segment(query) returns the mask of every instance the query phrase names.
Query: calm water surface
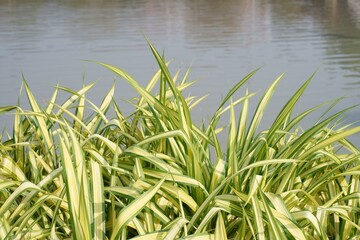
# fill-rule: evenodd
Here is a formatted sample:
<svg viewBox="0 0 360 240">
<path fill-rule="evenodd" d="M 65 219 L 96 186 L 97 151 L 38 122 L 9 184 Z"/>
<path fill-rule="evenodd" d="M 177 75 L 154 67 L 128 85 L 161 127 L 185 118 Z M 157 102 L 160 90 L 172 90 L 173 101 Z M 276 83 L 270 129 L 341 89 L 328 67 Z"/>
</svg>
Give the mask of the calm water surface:
<svg viewBox="0 0 360 240">
<path fill-rule="evenodd" d="M 0 0 L 0 105 L 9 105 L 16 104 L 22 80 L 21 73 L 23 73 L 35 95 L 44 104 L 50 96 L 54 86 L 58 84 L 76 89 L 82 86 L 84 80 L 87 84 L 96 81 L 97 85 L 89 96 L 97 104 L 114 81 L 114 75 L 93 63 L 81 61 L 85 59 L 98 60 L 123 68 L 145 85 L 157 68 L 156 64 L 144 38 L 144 34 L 160 51 L 164 51 L 167 59 L 173 59 L 171 66 L 173 71 L 180 69 L 183 74 L 191 64 L 192 68 L 190 78 L 198 81 L 188 93 L 197 96 L 211 94 L 194 113 L 196 119 L 205 119 L 212 114 L 216 105 L 232 86 L 248 73 L 256 68 L 262 68 L 248 85 L 250 91 L 263 91 L 281 72 L 287 72 L 271 104 L 265 121 L 271 122 L 276 112 L 295 89 L 315 71 L 316 75 L 299 106 L 299 111 L 322 102 L 343 96 L 347 97 L 337 109 L 360 102 L 360 0 L 230 0 L 226 1 L 212 0 L 184 0 L 180 1 L 150 0 L 135 1 L 127 0 L 52 1 L 30 0 L 24 1 Z M 118 80 L 116 98 L 128 100 L 136 95 L 123 81 Z M 348 113 L 347 120 L 352 121 L 360 120 L 360 112 L 358 108 Z"/>
</svg>

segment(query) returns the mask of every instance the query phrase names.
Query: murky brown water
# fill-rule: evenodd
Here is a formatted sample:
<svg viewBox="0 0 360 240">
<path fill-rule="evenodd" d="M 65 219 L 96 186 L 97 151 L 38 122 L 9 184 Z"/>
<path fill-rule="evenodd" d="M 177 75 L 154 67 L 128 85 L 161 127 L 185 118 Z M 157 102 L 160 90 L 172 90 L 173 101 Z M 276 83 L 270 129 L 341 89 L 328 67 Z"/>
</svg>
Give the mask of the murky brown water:
<svg viewBox="0 0 360 240">
<path fill-rule="evenodd" d="M 220 99 L 226 94 L 228 89 L 249 72 L 258 67 L 262 67 L 248 86 L 251 91 L 265 90 L 270 82 L 283 72 L 287 73 L 274 98 L 270 109 L 280 108 L 288 96 L 317 69 L 316 75 L 301 103 L 300 110 L 337 97 L 348 96 L 342 106 L 360 103 L 360 0 L 229 0 L 225 1 L 213 0 L 188 0 L 176 1 L 158 0 L 122 1 L 108 0 L 54 1 L 32 0 L 22 1 L 0 0 L 0 105 L 15 104 L 21 83 L 21 73 L 23 73 L 35 94 L 43 103 L 47 101 L 55 84 L 76 88 L 82 87 L 83 72 L 87 83 L 98 81 L 97 88 L 90 94 L 93 100 L 98 103 L 113 81 L 113 74 L 92 63 L 80 61 L 86 59 L 103 61 L 123 68 L 145 85 L 157 68 L 143 35 L 147 37 L 160 51 L 164 50 L 168 59 L 173 59 L 172 70 L 181 68 L 183 72 L 192 64 L 191 79 L 198 79 L 198 83 L 192 87 L 190 93 L 199 97 L 209 92 L 211 94 L 195 113 L 196 118 L 205 118 L 212 113 Z M 128 99 L 135 96 L 121 80 L 117 85 L 119 99 Z M 347 115 L 350 121 L 360 120 L 359 110 L 354 110 Z M 268 113 L 270 117 L 274 115 L 271 109 Z"/>
</svg>

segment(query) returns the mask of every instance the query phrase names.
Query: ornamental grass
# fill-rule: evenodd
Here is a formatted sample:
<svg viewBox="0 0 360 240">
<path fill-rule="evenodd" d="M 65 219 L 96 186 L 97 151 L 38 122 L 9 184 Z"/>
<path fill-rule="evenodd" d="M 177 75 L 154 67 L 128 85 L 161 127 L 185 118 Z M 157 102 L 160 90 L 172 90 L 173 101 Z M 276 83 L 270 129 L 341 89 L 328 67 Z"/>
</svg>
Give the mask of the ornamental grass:
<svg viewBox="0 0 360 240">
<path fill-rule="evenodd" d="M 181 78 L 177 72 L 173 77 L 168 68 L 168 64 L 150 42 L 150 48 L 159 66 L 159 70 L 144 87 L 122 69 L 103 63 L 97 63 L 108 69 L 132 87 L 138 94 L 138 98 L 129 104 L 136 107 L 131 114 L 125 116 L 114 99 L 115 85 L 108 91 L 99 107 L 92 103 L 85 95 L 95 84 L 87 85 L 78 90 L 57 86 L 46 107 L 38 103 L 25 80 L 23 86 L 31 110 L 24 109 L 19 105 L 0 108 L 0 113 L 9 113 L 14 115 L 12 133 L 3 132 L 0 143 L 0 239 L 147 239 L 360 239 L 360 181 L 360 152 L 358 147 L 346 138 L 360 132 L 360 127 L 340 124 L 344 113 L 351 107 L 331 115 L 329 111 L 338 101 L 317 106 L 295 115 L 293 110 L 310 81 L 311 77 L 301 86 L 283 106 L 268 129 L 259 128 L 267 106 L 282 77 L 277 78 L 263 94 L 259 101 L 253 105 L 252 94 L 245 90 L 244 96 L 235 99 L 235 94 L 257 71 L 252 72 L 236 84 L 221 101 L 209 122 L 197 126 L 191 118 L 191 111 L 204 98 L 184 97 L 182 92 L 194 83 L 187 81 L 189 71 Z M 326 113 L 308 129 L 301 128 L 303 118 L 320 111 Z M 58 103 L 58 94 L 64 93 L 72 95 L 62 103 Z M 226 126 L 219 126 L 228 117 Z M 253 114 L 249 106 L 256 106 Z M 218 135 L 225 131 L 226 138 Z"/>
</svg>

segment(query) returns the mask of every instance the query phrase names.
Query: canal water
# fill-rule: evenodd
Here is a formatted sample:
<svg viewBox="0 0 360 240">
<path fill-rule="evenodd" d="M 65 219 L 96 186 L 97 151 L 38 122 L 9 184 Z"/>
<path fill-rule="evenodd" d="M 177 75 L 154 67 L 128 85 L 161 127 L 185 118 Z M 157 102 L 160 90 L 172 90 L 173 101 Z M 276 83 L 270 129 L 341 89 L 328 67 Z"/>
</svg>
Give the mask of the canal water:
<svg viewBox="0 0 360 240">
<path fill-rule="evenodd" d="M 360 102 L 360 0 L 226 0 L 183 0 L 179 1 L 159 0 L 66 0 L 56 1 L 34 0 L 21 1 L 11 0 L 0 0 L 0 105 L 12 105 L 17 103 L 23 74 L 40 103 L 45 104 L 57 84 L 75 89 L 79 88 L 85 83 L 98 82 L 88 97 L 96 103 L 100 103 L 102 98 L 114 81 L 114 75 L 96 64 L 82 60 L 97 60 L 117 66 L 125 70 L 144 86 L 158 68 L 145 39 L 145 35 L 168 60 L 172 60 L 171 71 L 180 70 L 181 77 L 191 65 L 190 79 L 198 81 L 185 94 L 197 96 L 209 95 L 193 112 L 195 120 L 199 122 L 208 119 L 228 90 L 248 73 L 256 68 L 261 67 L 251 81 L 246 85 L 251 92 L 258 92 L 258 99 L 270 83 L 282 73 L 286 73 L 264 117 L 264 127 L 268 126 L 287 99 L 308 77 L 316 71 L 315 76 L 298 107 L 298 112 L 325 101 L 341 97 L 346 97 L 334 111 Z M 128 105 L 123 102 L 137 96 L 123 80 L 116 79 L 116 98 L 127 112 Z M 346 122 L 360 121 L 360 109 L 356 108 L 346 114 Z M 307 121 L 309 125 L 316 121 L 315 117 Z M 26 99 L 23 93 L 21 102 Z"/>
</svg>

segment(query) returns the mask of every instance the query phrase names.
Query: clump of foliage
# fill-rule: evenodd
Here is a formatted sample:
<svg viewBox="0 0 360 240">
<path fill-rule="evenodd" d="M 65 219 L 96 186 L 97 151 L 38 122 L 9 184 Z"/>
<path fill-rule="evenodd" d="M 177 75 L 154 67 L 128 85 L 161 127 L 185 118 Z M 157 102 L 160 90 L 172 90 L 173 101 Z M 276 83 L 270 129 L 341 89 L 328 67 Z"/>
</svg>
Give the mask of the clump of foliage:
<svg viewBox="0 0 360 240">
<path fill-rule="evenodd" d="M 153 46 L 149 44 L 160 68 L 145 88 L 123 70 L 103 63 L 98 63 L 124 79 L 139 93 L 134 112 L 129 116 L 124 116 L 113 98 L 115 90 L 113 86 L 106 95 L 101 105 L 97 106 L 84 96 L 94 84 L 88 85 L 77 91 L 62 87 L 57 87 L 47 106 L 39 106 L 25 80 L 24 85 L 31 110 L 27 111 L 18 106 L 0 108 L 0 113 L 15 111 L 13 133 L 2 136 L 0 144 L 0 239 L 232 239 L 357 239 L 360 235 L 360 215 L 359 211 L 360 183 L 359 149 L 345 138 L 360 131 L 360 127 L 340 126 L 337 121 L 347 109 L 321 119 L 308 129 L 302 130 L 299 125 L 303 119 L 321 106 L 315 107 L 295 116 L 291 113 L 311 79 L 306 81 L 285 104 L 269 128 L 262 131 L 258 129 L 265 110 L 281 78 L 276 79 L 266 91 L 258 103 L 254 114 L 250 116 L 249 109 L 251 94 L 246 91 L 246 95 L 234 100 L 234 93 L 246 83 L 256 71 L 252 72 L 233 87 L 222 101 L 208 124 L 199 127 L 192 121 L 190 111 L 200 101 L 190 97 L 185 98 L 181 92 L 192 84 L 187 82 L 188 72 L 179 80 L 179 75 L 171 76 L 166 63 Z M 218 135 L 225 128 L 228 132 L 226 148 L 222 149 Z M 57 97 L 60 90 L 72 94 L 63 104 L 57 104 Z M 219 127 L 219 120 L 225 113 L 230 116 L 227 128 Z M 158 83 L 158 94 L 152 93 Z M 235 106 L 241 106 L 240 112 L 235 111 Z M 87 116 L 86 109 L 90 109 L 93 113 Z M 110 110 L 114 112 L 112 117 L 108 117 Z"/>
</svg>

